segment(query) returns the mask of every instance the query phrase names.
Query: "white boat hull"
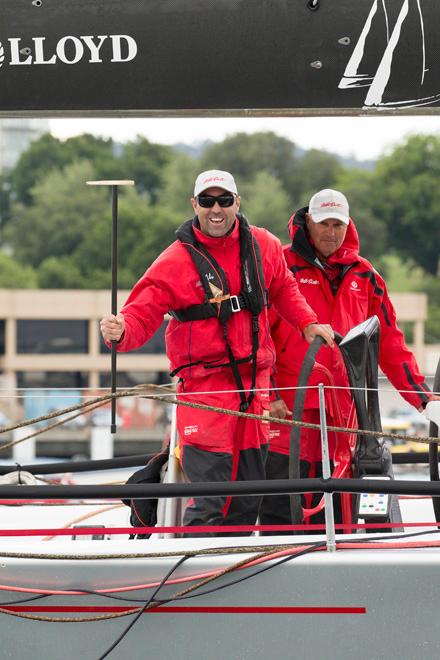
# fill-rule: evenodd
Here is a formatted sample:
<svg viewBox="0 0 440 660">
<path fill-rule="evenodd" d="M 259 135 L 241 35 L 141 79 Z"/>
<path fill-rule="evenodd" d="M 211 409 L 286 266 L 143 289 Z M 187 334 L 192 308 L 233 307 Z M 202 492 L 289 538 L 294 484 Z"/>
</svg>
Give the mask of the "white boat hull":
<svg viewBox="0 0 440 660">
<path fill-rule="evenodd" d="M 321 551 L 295 558 L 249 579 L 207 595 L 169 603 L 154 611 L 144 613 L 109 657 L 137 659 L 145 658 L 207 660 L 258 660 L 296 658 L 329 659 L 436 658 L 440 656 L 440 636 L 437 623 L 440 606 L 440 556 L 438 549 L 342 550 L 332 553 Z M 179 557 L 100 559 L 25 559 L 2 556 L 1 565 L 2 584 L 29 588 L 70 589 L 80 588 L 93 590 L 159 582 Z M 94 622 L 55 623 L 27 620 L 1 613 L 2 658 L 31 658 L 45 660 L 98 659 L 121 634 L 134 615 Z M 261 544 L 262 538 L 216 539 L 164 539 L 141 541 L 74 541 L 75 555 L 184 552 L 188 550 Z M 128 606 L 140 606 L 95 595 L 67 596 L 58 595 L 16 606 L 14 613 L 58 617 L 91 617 L 113 614 Z M 229 566 L 244 558 L 243 553 L 192 557 L 171 577 L 184 578 Z M 37 542 L 29 543 L 10 541 L 1 543 L 1 552 L 48 553 L 63 555 L 72 551 L 72 544 Z M 227 575 L 202 588 L 202 592 L 267 567 L 266 563 Z M 196 583 L 192 580 L 162 588 L 158 597 L 167 598 Z M 117 594 L 146 600 L 152 595 L 152 588 Z M 24 598 L 27 594 L 2 591 L 2 603 Z M 284 544 L 288 537 L 265 538 L 264 542 Z M 316 542 L 319 537 L 296 537 L 300 543 Z M 432 541 L 434 537 L 428 533 L 426 540 Z M 357 535 L 359 541 L 368 537 Z"/>
</svg>

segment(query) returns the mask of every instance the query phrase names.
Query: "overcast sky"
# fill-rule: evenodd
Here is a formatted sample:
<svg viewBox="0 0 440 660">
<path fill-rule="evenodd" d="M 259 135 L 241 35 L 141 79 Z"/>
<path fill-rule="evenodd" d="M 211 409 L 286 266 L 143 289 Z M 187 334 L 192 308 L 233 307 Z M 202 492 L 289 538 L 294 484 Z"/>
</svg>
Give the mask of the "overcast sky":
<svg viewBox="0 0 440 660">
<path fill-rule="evenodd" d="M 136 135 L 141 135 L 153 142 L 172 144 L 179 142 L 190 144 L 207 140 L 220 141 L 228 135 L 241 131 L 247 132 L 272 131 L 281 136 L 287 137 L 303 149 L 318 148 L 345 156 L 353 156 L 360 160 L 373 159 L 402 141 L 408 134 L 423 133 L 431 133 L 440 135 L 440 117 L 428 116 L 395 116 L 393 117 L 331 117 L 301 118 L 144 118 L 52 119 L 50 123 L 53 134 L 61 139 L 86 132 L 114 139 L 123 142 L 135 139 Z"/>
</svg>

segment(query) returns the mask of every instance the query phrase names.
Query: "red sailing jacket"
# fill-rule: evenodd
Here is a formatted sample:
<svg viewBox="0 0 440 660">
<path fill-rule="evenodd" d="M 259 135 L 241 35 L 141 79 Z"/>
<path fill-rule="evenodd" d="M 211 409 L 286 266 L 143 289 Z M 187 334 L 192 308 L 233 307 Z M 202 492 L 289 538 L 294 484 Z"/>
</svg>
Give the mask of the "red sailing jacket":
<svg viewBox="0 0 440 660">
<path fill-rule="evenodd" d="M 331 324 L 334 330 L 345 336 L 349 329 L 373 315 L 377 315 L 380 322 L 380 340 L 379 365 L 396 389 L 402 391 L 403 398 L 417 408 L 429 399 L 430 391 L 426 384 L 413 355 L 406 346 L 403 335 L 396 324 L 396 314 L 388 295 L 384 280 L 367 260 L 359 255 L 359 239 L 354 223 L 350 221 L 343 244 L 328 262 L 342 265 L 342 279 L 334 296 L 330 282 L 316 258 L 305 231 L 305 214 L 307 207 L 297 212 L 289 221 L 289 229 L 293 244 L 283 248 L 287 265 L 294 274 L 300 290 L 317 315 L 320 323 Z M 301 334 L 276 315 L 271 313 L 271 330 L 277 353 L 277 383 L 279 387 L 294 387 L 297 382 L 300 367 L 308 346 Z M 342 357 L 338 348 L 323 347 L 317 355 L 318 362 L 330 370 L 336 385 L 348 386 L 348 380 Z M 344 417 L 348 415 L 350 404 L 350 394 L 342 390 L 337 394 Z M 319 408 L 317 389 L 308 392 L 305 408 Z M 318 384 L 322 378 L 317 374 L 314 380 L 313 371 L 309 384 Z M 281 393 L 289 406 L 294 395 Z"/>
<path fill-rule="evenodd" d="M 125 319 L 125 333 L 117 345 L 117 351 L 129 351 L 139 347 L 149 340 L 162 323 L 164 314 L 172 310 L 182 309 L 205 302 L 205 294 L 200 278 L 190 254 L 180 241 L 175 241 L 159 256 L 134 287 L 121 311 Z M 178 374 L 183 378 L 203 378 L 208 373 L 203 364 L 224 363 L 228 360 L 222 326 L 215 317 L 202 320 L 181 322 L 171 318 L 166 333 L 166 348 L 172 370 L 199 361 L 203 363 L 184 368 Z M 250 227 L 260 246 L 265 284 L 269 294 L 269 300 L 285 320 L 301 329 L 316 321 L 316 316 L 299 292 L 295 279 L 287 268 L 283 255 L 280 241 L 266 230 L 258 227 Z M 239 231 L 237 220 L 230 235 L 219 238 L 208 237 L 193 226 L 196 237 L 225 271 L 231 295 L 238 295 L 241 289 Z M 227 323 L 228 340 L 235 358 L 239 359 L 249 356 L 252 351 L 252 317 L 248 310 L 244 309 L 239 312 L 233 313 Z M 275 352 L 269 329 L 267 306 L 259 316 L 259 346 L 257 356 L 257 369 L 271 368 L 275 361 Z M 209 375 L 216 369 L 209 369 Z M 223 366 L 218 369 L 231 369 Z"/>
</svg>

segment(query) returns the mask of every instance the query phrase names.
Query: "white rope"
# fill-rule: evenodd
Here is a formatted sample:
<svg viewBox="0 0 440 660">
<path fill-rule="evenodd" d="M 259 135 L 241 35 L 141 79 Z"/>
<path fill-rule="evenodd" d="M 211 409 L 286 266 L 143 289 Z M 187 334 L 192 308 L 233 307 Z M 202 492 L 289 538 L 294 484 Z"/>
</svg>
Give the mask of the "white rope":
<svg viewBox="0 0 440 660">
<path fill-rule="evenodd" d="M 175 397 L 177 393 L 179 397 L 188 397 L 213 394 L 219 394 L 250 393 L 250 388 L 242 389 L 214 390 L 199 390 L 192 392 L 160 391 L 161 397 Z M 417 394 L 418 392 L 413 389 L 398 389 L 394 387 L 388 388 L 381 388 L 355 387 L 339 385 L 324 385 L 324 388 L 330 390 L 337 390 L 375 392 L 393 393 L 396 392 L 400 394 Z M 317 390 L 320 385 L 307 385 L 305 386 L 290 386 L 282 387 L 276 386 L 276 391 L 281 391 L 302 390 L 306 389 L 311 390 Z M 10 396 L 0 395 L 0 398 L 12 398 L 16 399 L 25 398 L 48 398 L 43 394 L 36 394 L 31 397 L 25 397 L 25 395 L 20 395 L 14 394 Z M 109 395 L 111 394 L 110 388 L 90 388 L 93 393 L 99 391 Z M 145 398 L 151 395 L 141 391 L 130 396 L 137 398 Z M 273 387 L 253 388 L 255 392 L 264 392 L 271 391 Z M 53 394 L 54 398 L 72 398 L 72 395 L 63 395 Z M 122 392 L 128 388 L 120 387 L 116 391 Z M 46 388 L 53 393 L 56 388 Z M 94 396 L 92 395 L 80 397 L 86 399 Z M 431 392 L 434 394 L 440 395 L 440 392 Z M 418 393 L 427 393 L 422 390 Z"/>
<path fill-rule="evenodd" d="M 37 485 L 37 480 L 34 475 L 28 472 L 18 469 L 13 472 L 8 473 L 4 475 L 0 476 L 0 485 Z"/>
</svg>

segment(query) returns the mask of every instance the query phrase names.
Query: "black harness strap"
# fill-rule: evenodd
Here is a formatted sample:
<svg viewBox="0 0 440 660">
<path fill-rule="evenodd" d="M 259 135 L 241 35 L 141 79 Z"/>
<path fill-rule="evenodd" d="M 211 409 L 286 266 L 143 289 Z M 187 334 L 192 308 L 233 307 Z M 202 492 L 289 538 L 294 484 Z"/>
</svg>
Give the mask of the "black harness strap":
<svg viewBox="0 0 440 660">
<path fill-rule="evenodd" d="M 205 293 L 205 302 L 169 312 L 177 320 L 182 322 L 204 320 L 216 317 L 223 327 L 223 334 L 229 361 L 223 364 L 205 362 L 201 360 L 180 366 L 172 372 L 172 377 L 184 368 L 201 364 L 207 369 L 226 366 L 230 367 L 240 395 L 240 411 L 246 411 L 255 395 L 257 367 L 257 354 L 259 343 L 259 316 L 267 302 L 267 293 L 264 286 L 264 276 L 259 245 L 252 233 L 245 217 L 239 213 L 238 217 L 240 236 L 240 250 L 242 289 L 239 295 L 231 296 L 224 271 L 212 256 L 196 238 L 193 229 L 193 224 L 197 221 L 197 217 L 182 224 L 176 232 L 178 238 L 188 251 L 200 276 Z M 245 358 L 236 359 L 229 343 L 227 332 L 227 323 L 232 314 L 244 309 L 248 310 L 252 316 L 252 353 Z M 247 399 L 238 365 L 252 361 L 252 379 L 250 392 Z"/>
</svg>

